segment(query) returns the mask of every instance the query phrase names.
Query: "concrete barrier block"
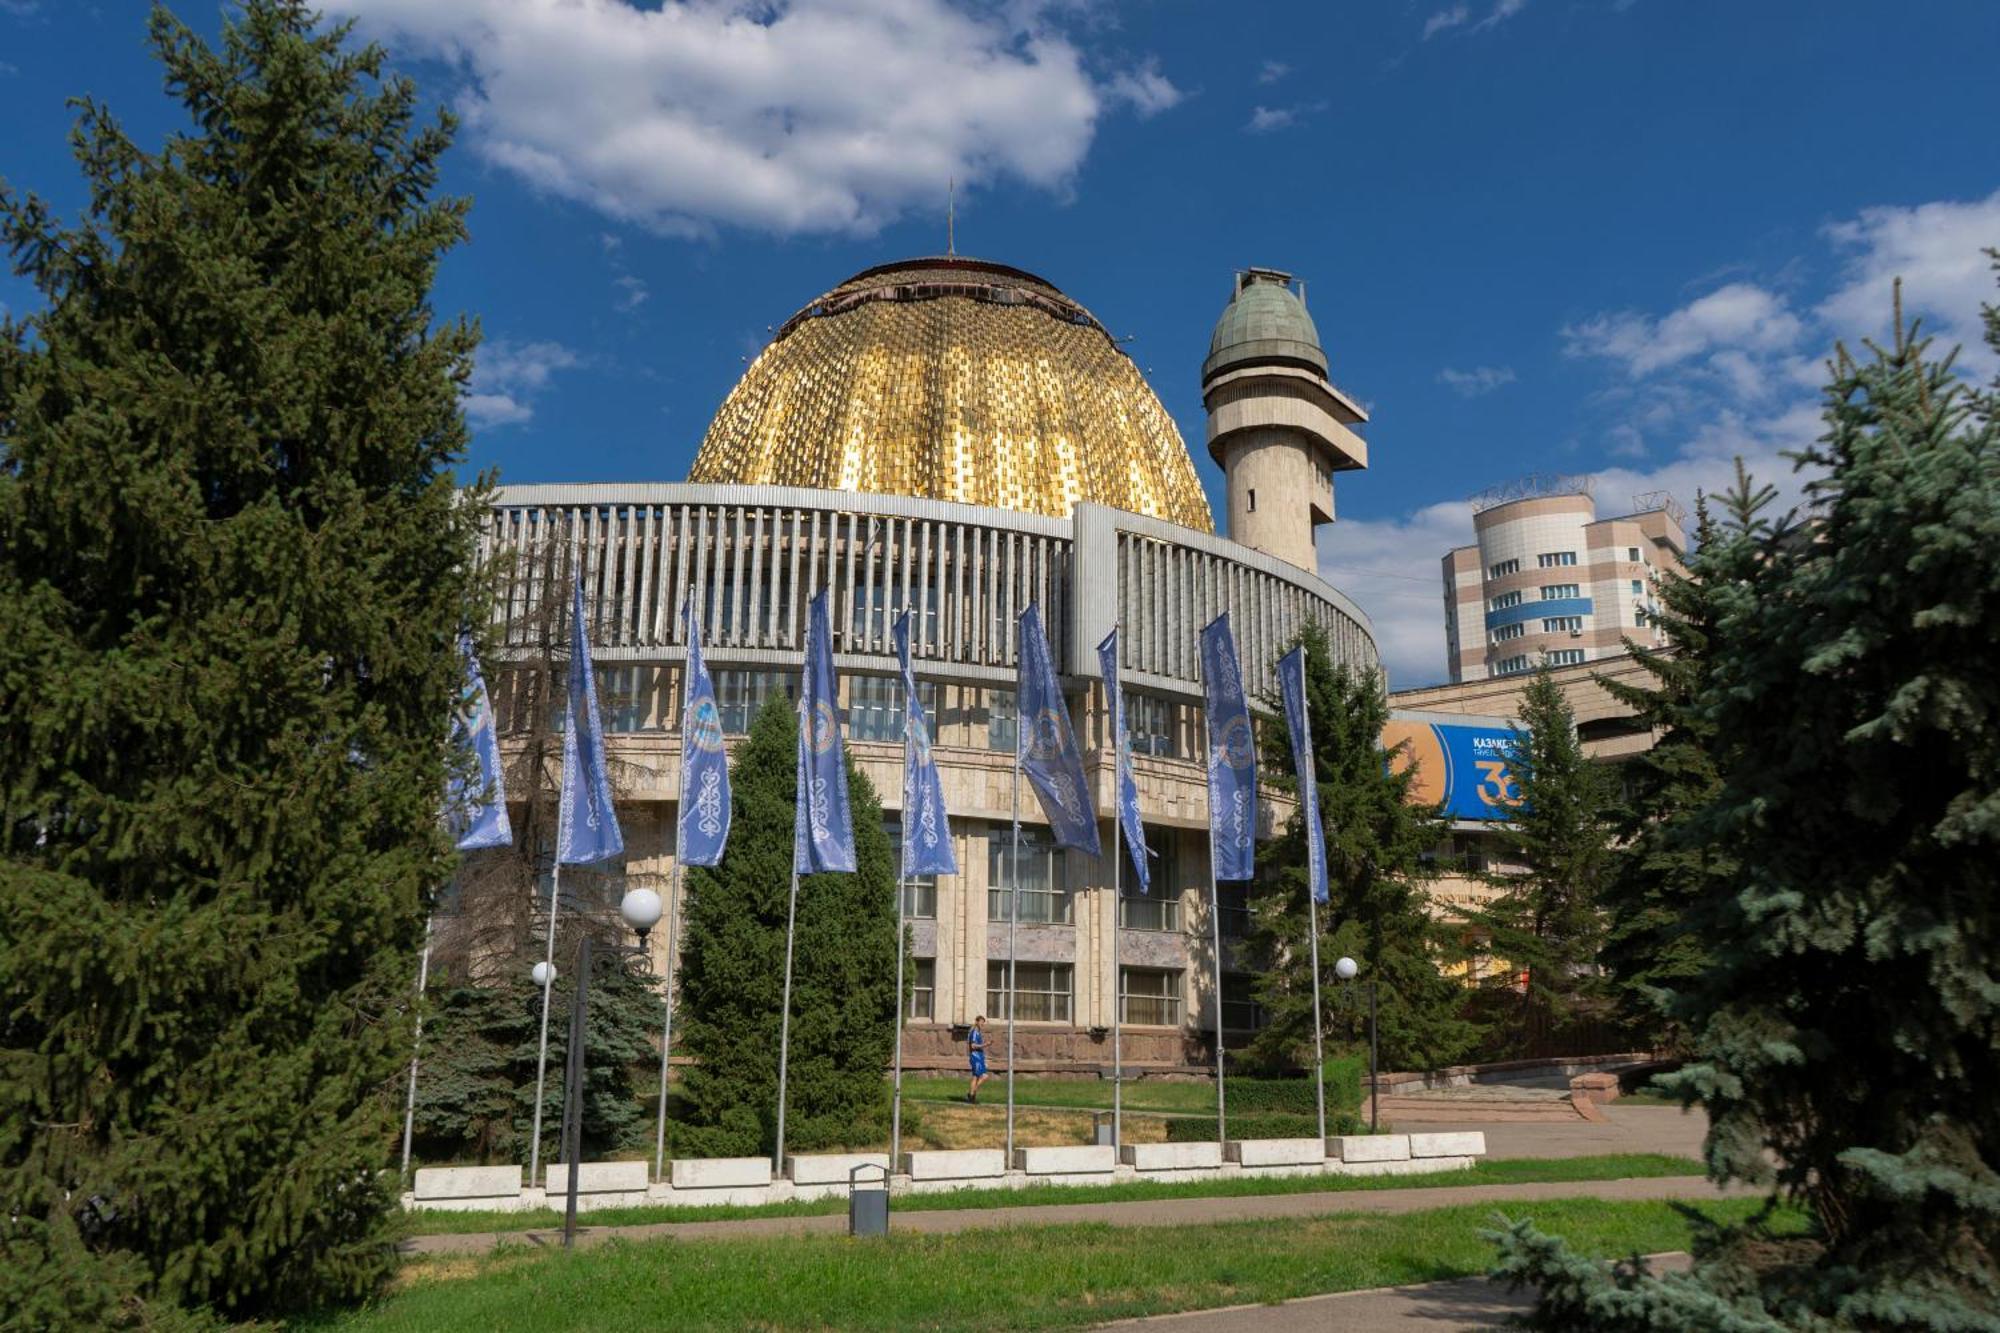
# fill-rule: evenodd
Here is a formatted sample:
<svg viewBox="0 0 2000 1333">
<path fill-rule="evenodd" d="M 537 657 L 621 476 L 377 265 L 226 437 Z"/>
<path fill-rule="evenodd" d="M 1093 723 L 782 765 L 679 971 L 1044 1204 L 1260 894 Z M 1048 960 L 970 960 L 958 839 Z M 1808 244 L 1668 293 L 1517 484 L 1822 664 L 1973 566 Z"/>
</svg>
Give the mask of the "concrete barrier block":
<svg viewBox="0 0 2000 1333">
<path fill-rule="evenodd" d="M 482 1199 L 500 1197 L 518 1198 L 522 1189 L 524 1169 L 518 1164 L 503 1166 L 473 1166 L 420 1168 L 415 1173 L 413 1193 L 415 1201 L 420 1204 L 436 1200 Z"/>
<path fill-rule="evenodd" d="M 1408 1160 L 1411 1156 L 1410 1135 L 1374 1135 L 1336 1136 L 1327 1139 L 1328 1155 L 1343 1162 L 1354 1163 L 1396 1161 Z"/>
<path fill-rule="evenodd" d="M 578 1194 L 644 1192 L 650 1184 L 648 1166 L 644 1161 L 581 1163 L 578 1169 Z M 549 1195 L 567 1196 L 569 1187 L 569 1169 L 567 1164 L 555 1163 L 546 1168 L 545 1189 Z"/>
<path fill-rule="evenodd" d="M 1016 1170 L 1024 1171 L 1032 1176 L 1051 1175 L 1111 1174 L 1117 1167 L 1117 1150 L 1110 1145 L 1090 1146 L 1032 1147 L 1016 1149 L 1014 1164 Z"/>
<path fill-rule="evenodd" d="M 1327 1159 L 1325 1144 L 1317 1138 L 1288 1138 L 1229 1141 L 1225 1147 L 1225 1158 L 1246 1167 L 1306 1166 L 1322 1166 Z"/>
<path fill-rule="evenodd" d="M 670 1169 L 671 1182 L 676 1190 L 766 1187 L 772 1183 L 771 1159 L 760 1157 L 693 1159 L 673 1159 Z"/>
<path fill-rule="evenodd" d="M 1006 1174 L 1005 1152 L 1001 1149 L 977 1149 L 973 1150 L 939 1150 L 904 1153 L 902 1162 L 903 1170 L 913 1181 L 1000 1178 Z"/>
<path fill-rule="evenodd" d="M 1478 1131 L 1436 1133 L 1413 1133 L 1409 1135 L 1409 1155 L 1414 1158 L 1459 1157 L 1476 1157 L 1486 1155 L 1485 1135 Z"/>
<path fill-rule="evenodd" d="M 848 1186 L 854 1167 L 865 1167 L 857 1179 L 866 1187 L 879 1188 L 890 1162 L 886 1153 L 865 1153 L 861 1154 L 820 1154 L 787 1157 L 785 1177 L 799 1185 L 831 1185 Z"/>
<path fill-rule="evenodd" d="M 1222 1148 L 1218 1142 L 1201 1142 L 1138 1144 L 1125 1145 L 1120 1152 L 1123 1162 L 1142 1172 L 1154 1171 L 1218 1169 L 1222 1164 Z"/>
</svg>

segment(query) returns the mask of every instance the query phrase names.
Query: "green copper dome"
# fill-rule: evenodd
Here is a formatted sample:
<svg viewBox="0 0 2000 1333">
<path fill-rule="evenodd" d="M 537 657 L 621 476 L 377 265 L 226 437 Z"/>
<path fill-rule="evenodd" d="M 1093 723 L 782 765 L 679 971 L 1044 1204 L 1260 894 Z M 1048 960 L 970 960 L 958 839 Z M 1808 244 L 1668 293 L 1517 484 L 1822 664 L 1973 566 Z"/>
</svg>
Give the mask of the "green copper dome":
<svg viewBox="0 0 2000 1333">
<path fill-rule="evenodd" d="M 1238 289 L 1215 326 L 1208 356 L 1201 371 L 1204 383 L 1227 371 L 1251 364 L 1288 363 L 1302 365 L 1325 375 L 1329 368 L 1316 328 L 1305 307 L 1290 286 L 1291 275 L 1274 270 L 1253 268 L 1239 276 Z"/>
</svg>

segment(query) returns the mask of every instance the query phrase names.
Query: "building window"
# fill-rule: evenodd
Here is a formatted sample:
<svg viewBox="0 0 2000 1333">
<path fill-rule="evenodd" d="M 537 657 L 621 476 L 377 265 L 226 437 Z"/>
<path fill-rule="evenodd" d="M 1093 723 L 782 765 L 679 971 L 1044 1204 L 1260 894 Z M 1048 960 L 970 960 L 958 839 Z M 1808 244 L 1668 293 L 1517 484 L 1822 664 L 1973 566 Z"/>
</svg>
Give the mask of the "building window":
<svg viewBox="0 0 2000 1333">
<path fill-rule="evenodd" d="M 935 959 L 916 958 L 912 960 L 912 983 L 907 1018 L 913 1020 L 931 1020 L 934 1016 L 935 980 Z"/>
<path fill-rule="evenodd" d="M 1574 599 L 1580 597 L 1580 585 L 1574 584 L 1562 584 L 1560 585 L 1543 585 L 1540 590 L 1542 600 L 1555 600 Z"/>
<path fill-rule="evenodd" d="M 1518 589 L 1494 597 L 1489 604 L 1489 609 L 1497 611 L 1522 604 L 1524 593 Z"/>
<path fill-rule="evenodd" d="M 1643 596 L 1643 584 L 1641 580 L 1632 580 L 1630 584 L 1631 590 L 1631 594 L 1634 598 Z"/>
<path fill-rule="evenodd" d="M 1182 976 L 1178 971 L 1126 967 L 1120 971 L 1119 1010 L 1121 1024 L 1179 1026 L 1182 1021 Z"/>
<path fill-rule="evenodd" d="M 1013 1016 L 1022 1022 L 1070 1022 L 1073 968 L 1071 964 L 1023 962 L 1013 963 L 1015 988 L 1019 1005 Z M 988 961 L 986 1014 L 997 1021 L 1004 1021 L 1009 1015 L 1007 988 L 1009 962 Z"/>
<path fill-rule="evenodd" d="M 1225 974 L 1222 979 L 1222 1022 L 1226 1031 L 1257 1031 L 1267 1023 L 1266 1011 L 1254 999 L 1254 977 L 1248 974 Z"/>
<path fill-rule="evenodd" d="M 601 721 L 604 728 L 612 732 L 637 732 L 663 725 L 654 720 L 653 704 L 658 692 L 661 668 L 636 664 L 597 668 L 597 682 Z"/>
<path fill-rule="evenodd" d="M 935 919 L 938 876 L 924 875 L 902 881 L 903 912 L 906 917 L 916 919 Z M 902 861 L 901 822 L 899 815 L 889 814 L 883 818 L 883 829 L 889 840 L 899 873 Z"/>
<path fill-rule="evenodd" d="M 1247 490 L 1248 504 L 1248 512 L 1252 513 L 1256 512 L 1256 493 L 1253 487 Z"/>
<path fill-rule="evenodd" d="M 1062 884 L 1061 850 L 1055 847 L 1045 829 L 1022 827 L 1019 854 L 1019 921 L 1033 923 L 1070 924 L 1073 910 L 1071 896 Z M 1015 859 L 1012 828 L 1008 826 L 989 830 L 988 920 L 1009 921 L 1013 866 Z"/>
<path fill-rule="evenodd" d="M 1509 559 L 1489 566 L 1488 577 L 1494 579 L 1518 572 L 1520 565 L 1519 559 Z"/>
<path fill-rule="evenodd" d="M 1494 675 L 1506 675 L 1518 673 L 1527 670 L 1529 665 L 1529 658 L 1523 654 L 1502 660 L 1493 667 Z"/>
<path fill-rule="evenodd" d="M 1635 609 L 1635 623 L 1638 628 L 1646 628 L 1648 625 L 1648 612 L 1646 607 L 1640 606 Z"/>
<path fill-rule="evenodd" d="M 1537 556 L 1538 567 L 1545 568 L 1568 566 L 1574 566 L 1577 561 L 1576 553 L 1572 551 L 1542 553 Z"/>
<path fill-rule="evenodd" d="M 798 678 L 795 672 L 763 670 L 723 669 L 715 672 L 713 677 L 718 708 L 724 732 L 733 735 L 747 734 L 759 709 L 771 698 L 793 698 Z"/>
<path fill-rule="evenodd" d="M 1542 619 L 1542 628 L 1544 633 L 1581 633 L 1584 619 L 1580 616 L 1563 616 Z"/>
<path fill-rule="evenodd" d="M 1500 626 L 1490 632 L 1490 641 L 1495 644 L 1507 641 L 1521 636 L 1526 633 L 1526 622 L 1516 622 L 1511 624 Z"/>
<path fill-rule="evenodd" d="M 850 738 L 857 741 L 899 743 L 903 741 L 905 728 L 905 708 L 901 679 L 894 677 L 857 675 L 849 678 L 848 732 Z M 937 688 L 934 682 L 920 681 L 918 685 L 919 699 L 935 729 Z"/>
<path fill-rule="evenodd" d="M 1181 923 L 1180 884 L 1176 833 L 1171 829 L 1151 828 L 1145 831 L 1150 850 L 1155 853 L 1149 864 L 1150 893 L 1141 894 L 1128 866 L 1121 866 L 1120 923 L 1125 930 L 1178 931 Z"/>
<path fill-rule="evenodd" d="M 1627 558 L 1629 562 L 1636 563 L 1641 560 L 1640 548 L 1634 547 L 1627 547 Z"/>
<path fill-rule="evenodd" d="M 1248 935 L 1251 922 L 1251 915 L 1248 903 L 1248 884 L 1240 883 L 1217 884 L 1217 900 L 1220 910 L 1220 934 L 1226 938 L 1242 938 Z"/>
<path fill-rule="evenodd" d="M 1017 714 L 1016 697 L 1013 691 L 988 689 L 986 693 L 988 712 L 988 749 L 997 751 L 1014 752 L 1017 742 Z"/>
<path fill-rule="evenodd" d="M 1559 666 L 1579 664 L 1585 661 L 1585 652 L 1581 649 L 1565 649 L 1548 652 L 1547 657 L 1548 665 Z"/>
<path fill-rule="evenodd" d="M 1166 699 L 1138 693 L 1125 692 L 1124 706 L 1129 747 L 1132 753 L 1166 757 L 1178 757 L 1175 721 L 1175 705 Z"/>
</svg>

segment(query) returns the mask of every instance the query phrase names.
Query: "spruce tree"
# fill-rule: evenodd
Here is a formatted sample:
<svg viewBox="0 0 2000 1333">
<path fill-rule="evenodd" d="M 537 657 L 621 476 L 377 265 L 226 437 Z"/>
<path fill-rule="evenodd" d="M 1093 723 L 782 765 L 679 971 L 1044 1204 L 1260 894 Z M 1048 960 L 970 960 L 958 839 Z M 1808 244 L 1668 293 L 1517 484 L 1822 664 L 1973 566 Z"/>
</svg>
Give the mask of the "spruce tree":
<svg viewBox="0 0 2000 1333">
<path fill-rule="evenodd" d="M 388 1271 L 398 1079 L 410 1052 L 407 1002 L 427 903 L 454 863 L 438 819 L 460 671 L 454 637 L 482 603 L 471 574 L 478 496 L 466 504 L 452 476 L 467 441 L 459 401 L 476 332 L 434 320 L 427 297 L 441 253 L 465 237 L 465 203 L 432 196 L 450 124 L 419 125 L 416 91 L 294 2 L 247 0 L 213 49 L 160 9 L 150 39 L 190 127 L 145 152 L 97 102 L 82 102 L 74 149 L 91 191 L 87 220 L 65 227 L 35 199 L 0 193 L 0 230 L 45 307 L 0 333 L 0 1193 L 0 1322 L 12 1327 L 172 1325 L 202 1308 L 243 1318 L 364 1294 Z"/>
<path fill-rule="evenodd" d="M 1622 771 L 1626 795 L 1613 814 L 1616 851 L 1602 892 L 1607 931 L 1600 958 L 1613 984 L 1620 1018 L 1648 1045 L 1679 1044 L 1685 1033 L 1663 1013 L 1668 994 L 1693 982 L 1707 966 L 1707 945 L 1688 923 L 1693 906 L 1731 881 L 1735 860 L 1725 845 L 1681 838 L 1678 820 L 1711 800 L 1719 788 L 1711 728 L 1696 706 L 1705 689 L 1718 612 L 1712 583 L 1670 570 L 1659 579 L 1657 622 L 1668 643 L 1662 650 L 1626 639 L 1626 651 L 1653 680 L 1649 687 L 1599 675 L 1596 680 L 1658 738 L 1651 749 L 1625 762 Z M 1705 497 L 1697 497 L 1695 543 L 1697 553 L 1718 537 Z"/>
<path fill-rule="evenodd" d="M 1501 860 L 1508 868 L 1488 876 L 1498 895 L 1475 915 L 1493 956 L 1507 966 L 1489 984 L 1519 997 L 1508 1007 L 1514 1042 L 1520 1047 L 1544 1034 L 1560 1043 L 1565 1026 L 1590 1015 L 1601 988 L 1597 965 L 1604 929 L 1600 899 L 1610 866 L 1610 776 L 1584 755 L 1569 703 L 1545 666 L 1529 682 L 1508 753 L 1509 769 L 1521 799 L 1511 819 L 1497 828 Z"/>
<path fill-rule="evenodd" d="M 747 1155 L 774 1149 L 785 933 L 795 818 L 797 722 L 791 705 L 775 699 L 761 709 L 732 761 L 733 816 L 727 851 L 718 868 L 690 868 L 682 964 L 676 981 L 684 1024 L 676 1044 L 692 1058 L 684 1089 L 686 1123 L 673 1126 L 675 1152 L 681 1155 Z M 892 1058 L 895 1031 L 896 861 L 872 785 L 850 760 L 848 771 L 858 870 L 805 876 L 798 891 L 791 1018 L 787 1150 L 869 1145 L 887 1137 L 890 1092 L 884 1075 Z"/>
<path fill-rule="evenodd" d="M 1453 1062 L 1471 1049 L 1477 1029 L 1460 1015 L 1465 990 L 1438 970 L 1444 944 L 1424 898 L 1430 871 L 1425 855 L 1445 839 L 1445 826 L 1436 814 L 1409 801 L 1414 770 L 1390 771 L 1380 743 L 1389 712 L 1380 674 L 1333 663 L 1324 631 L 1308 624 L 1298 641 L 1306 647 L 1306 692 L 1326 843 L 1330 901 L 1319 908 L 1322 1024 L 1330 1044 L 1366 1042 L 1366 1008 L 1331 974 L 1334 961 L 1344 954 L 1356 957 L 1379 986 L 1379 1040 L 1384 1068 L 1432 1069 Z M 1251 954 L 1262 969 L 1254 992 L 1267 1018 L 1245 1055 L 1252 1065 L 1275 1070 L 1309 1067 L 1313 1055 L 1306 827 L 1301 810 L 1260 854 L 1261 870 L 1252 898 Z M 1295 791 L 1298 784 L 1283 716 L 1264 722 L 1261 739 L 1263 774 L 1275 787 Z"/>
<path fill-rule="evenodd" d="M 1836 350 L 1819 443 L 1800 454 L 1811 508 L 1804 528 L 1765 521 L 1751 487 L 1731 495 L 1725 534 L 1696 563 L 1719 608 L 1707 679 L 1697 698 L 1721 783 L 1712 801 L 1676 820 L 1688 839 L 1725 843 L 1739 859 L 1734 881 L 1703 896 L 1691 914 L 1713 962 L 1676 996 L 1675 1012 L 1694 1034 L 1696 1057 L 1669 1085 L 1710 1115 L 1706 1155 L 1711 1177 L 1760 1184 L 1809 1210 L 1809 1235 L 1776 1242 L 1753 1223 L 1708 1238 L 1689 1281 L 1630 1274 L 1615 1282 L 1524 1222 L 1504 1238 L 1503 1269 L 1542 1288 L 1542 1327 L 1712 1328 L 1718 1300 L 1746 1327 L 1962 1330 L 2000 1326 L 2000 1016 L 2000 672 L 2000 429 L 1994 391 L 1975 397 L 1896 310 L 1894 343 L 1862 360 Z"/>
</svg>

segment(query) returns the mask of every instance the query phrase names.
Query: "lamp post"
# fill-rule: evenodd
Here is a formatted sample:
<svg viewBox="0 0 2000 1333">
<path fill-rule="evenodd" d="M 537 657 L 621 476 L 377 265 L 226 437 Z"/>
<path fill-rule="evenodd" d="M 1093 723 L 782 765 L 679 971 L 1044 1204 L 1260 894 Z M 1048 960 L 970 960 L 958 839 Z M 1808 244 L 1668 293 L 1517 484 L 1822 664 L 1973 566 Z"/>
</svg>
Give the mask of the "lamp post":
<svg viewBox="0 0 2000 1333">
<path fill-rule="evenodd" d="M 1372 975 L 1368 984 L 1369 1082 L 1370 1122 L 1371 1133 L 1379 1131 L 1379 1110 L 1377 1018 L 1377 981 Z M 1336 963 L 1334 970 L 1339 980 L 1350 981 L 1357 976 L 1359 968 L 1354 958 L 1342 956 Z"/>
<path fill-rule="evenodd" d="M 567 1167 L 567 1191 L 563 1235 L 564 1249 L 573 1244 L 580 1177 L 588 990 L 591 975 L 593 942 L 587 931 L 579 941 L 577 983 L 572 1005 L 566 1061 L 562 1148 Z M 647 936 L 662 916 L 662 902 L 657 892 L 647 888 L 629 888 L 620 902 L 620 918 L 637 933 L 638 946 L 609 946 L 614 957 L 647 956 Z M 534 981 L 543 986 L 553 985 L 554 969 L 546 963 L 536 963 Z"/>
</svg>

